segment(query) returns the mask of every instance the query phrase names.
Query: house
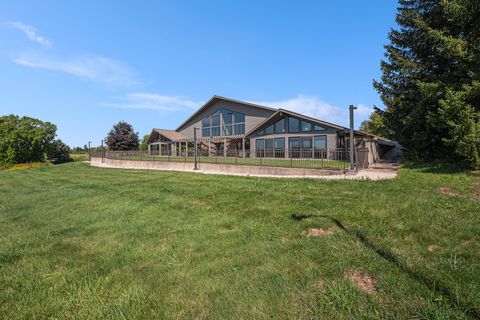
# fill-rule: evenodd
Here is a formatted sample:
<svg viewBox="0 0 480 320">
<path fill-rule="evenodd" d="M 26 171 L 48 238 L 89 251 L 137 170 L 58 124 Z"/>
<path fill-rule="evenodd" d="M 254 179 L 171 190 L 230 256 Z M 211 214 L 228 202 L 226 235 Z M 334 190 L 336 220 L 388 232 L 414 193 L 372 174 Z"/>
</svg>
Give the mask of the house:
<svg viewBox="0 0 480 320">
<path fill-rule="evenodd" d="M 220 156 L 284 158 L 299 158 L 338 159 L 346 156 L 346 149 L 349 145 L 349 129 L 345 127 L 314 118 L 284 109 L 277 109 L 218 96 L 214 96 L 202 106 L 180 125 L 176 130 L 160 129 L 153 129 L 148 140 L 148 155 L 158 155 L 181 156 L 189 154 L 192 150 L 195 136 L 197 140 L 198 152 L 203 156 Z M 368 162 L 373 163 L 392 153 L 392 149 L 398 149 L 398 143 L 360 131 L 354 130 L 356 148 L 368 148 Z"/>
</svg>

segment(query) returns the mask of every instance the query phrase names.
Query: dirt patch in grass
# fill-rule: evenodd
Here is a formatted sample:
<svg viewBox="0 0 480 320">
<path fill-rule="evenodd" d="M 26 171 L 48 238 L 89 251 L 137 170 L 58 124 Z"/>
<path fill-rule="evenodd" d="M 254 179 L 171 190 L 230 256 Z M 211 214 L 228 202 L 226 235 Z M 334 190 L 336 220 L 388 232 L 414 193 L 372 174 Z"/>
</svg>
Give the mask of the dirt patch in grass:
<svg viewBox="0 0 480 320">
<path fill-rule="evenodd" d="M 325 281 L 321 280 L 319 280 L 314 284 L 314 288 L 319 290 L 323 290 L 325 287 Z"/>
<path fill-rule="evenodd" d="M 321 237 L 329 235 L 332 235 L 334 232 L 332 228 L 330 226 L 328 229 L 318 228 L 311 228 L 307 230 L 303 231 L 303 235 L 307 236 L 308 237 Z"/>
<path fill-rule="evenodd" d="M 446 194 L 450 196 L 456 197 L 460 195 L 460 194 L 452 189 L 453 188 L 447 187 L 441 187 L 437 190 L 441 193 Z"/>
<path fill-rule="evenodd" d="M 472 199 L 478 201 L 480 201 L 480 181 L 473 184 L 473 186 L 474 192 L 472 196 Z"/>
<path fill-rule="evenodd" d="M 376 292 L 377 290 L 377 280 L 372 276 L 362 272 L 358 270 L 349 270 L 345 275 L 346 278 L 361 290 L 366 293 L 368 294 L 372 294 Z"/>
<path fill-rule="evenodd" d="M 437 251 L 435 250 L 439 249 L 439 247 L 435 245 L 430 245 L 427 247 L 427 251 L 430 252 Z"/>
</svg>

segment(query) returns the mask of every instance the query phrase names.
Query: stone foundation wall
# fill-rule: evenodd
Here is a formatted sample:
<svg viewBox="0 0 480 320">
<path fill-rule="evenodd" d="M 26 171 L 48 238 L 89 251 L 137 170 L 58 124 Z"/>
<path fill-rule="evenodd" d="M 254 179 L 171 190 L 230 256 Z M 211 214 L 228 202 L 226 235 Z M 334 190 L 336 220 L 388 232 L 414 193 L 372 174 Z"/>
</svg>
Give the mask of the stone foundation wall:
<svg viewBox="0 0 480 320">
<path fill-rule="evenodd" d="M 198 169 L 203 172 L 243 175 L 299 176 L 314 176 L 337 175 L 343 174 L 343 172 L 339 170 L 328 170 L 318 169 L 296 168 L 272 167 L 224 164 L 202 163 L 198 163 Z M 108 159 L 104 159 L 103 164 L 111 167 L 129 169 L 144 169 L 159 170 L 182 171 L 193 171 L 194 164 L 190 162 L 175 162 L 153 161 L 120 160 Z M 102 164 L 102 158 L 92 158 L 90 162 L 94 165 Z"/>
</svg>

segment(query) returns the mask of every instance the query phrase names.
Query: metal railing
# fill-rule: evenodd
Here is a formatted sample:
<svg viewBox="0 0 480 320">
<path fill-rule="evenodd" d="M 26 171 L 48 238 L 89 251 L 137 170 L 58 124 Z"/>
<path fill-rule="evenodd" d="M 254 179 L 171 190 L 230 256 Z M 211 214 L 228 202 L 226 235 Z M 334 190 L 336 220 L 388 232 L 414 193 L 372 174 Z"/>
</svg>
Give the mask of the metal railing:
<svg viewBox="0 0 480 320">
<path fill-rule="evenodd" d="M 259 166 L 304 168 L 346 170 L 349 168 L 349 154 L 348 149 L 342 148 L 311 150 L 312 149 L 270 150 L 210 150 L 203 148 L 198 150 L 197 155 L 197 159 L 198 163 L 210 163 Z M 187 162 L 194 163 L 194 151 L 190 149 L 178 151 L 169 150 L 143 151 L 111 151 L 105 150 L 92 153 L 92 157 L 108 159 L 121 160 L 155 161 L 178 162 Z M 357 148 L 355 151 L 358 169 L 364 169 L 368 167 L 368 149 L 364 148 Z"/>
</svg>

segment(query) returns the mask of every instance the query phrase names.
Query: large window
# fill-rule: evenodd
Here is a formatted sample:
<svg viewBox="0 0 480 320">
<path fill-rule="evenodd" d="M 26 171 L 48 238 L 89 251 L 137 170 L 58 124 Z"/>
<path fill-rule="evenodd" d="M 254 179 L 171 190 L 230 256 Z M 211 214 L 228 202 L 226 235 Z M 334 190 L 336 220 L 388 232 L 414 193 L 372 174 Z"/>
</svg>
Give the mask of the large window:
<svg viewBox="0 0 480 320">
<path fill-rule="evenodd" d="M 285 138 L 276 138 L 274 139 L 256 139 L 256 157 L 266 157 L 283 158 L 285 155 Z"/>
<path fill-rule="evenodd" d="M 326 134 L 321 136 L 307 137 L 293 137 L 289 138 L 289 156 L 293 158 L 325 158 L 327 155 L 327 138 Z"/>
<path fill-rule="evenodd" d="M 313 142 L 314 152 L 314 158 L 324 159 L 327 158 L 328 153 L 327 148 L 327 136 L 316 136 L 313 138 L 314 144 Z"/>
<path fill-rule="evenodd" d="M 257 139 L 256 142 L 256 146 L 255 144 L 256 150 L 256 157 L 264 157 L 265 155 L 265 140 L 263 139 Z"/>
<path fill-rule="evenodd" d="M 281 119 L 275 123 L 275 133 L 280 134 L 285 133 L 285 119 Z"/>
<path fill-rule="evenodd" d="M 264 129 L 258 131 L 254 134 L 257 136 L 269 135 L 274 134 L 281 134 L 286 132 L 285 127 L 285 118 L 283 118 L 273 124 L 270 125 Z"/>
<path fill-rule="evenodd" d="M 288 120 L 288 129 L 290 133 L 294 133 L 299 132 L 300 126 L 300 120 L 292 117 L 289 117 Z"/>
<path fill-rule="evenodd" d="M 308 132 L 312 131 L 312 124 L 308 122 L 305 121 L 301 121 L 301 131 L 304 132 Z"/>
<path fill-rule="evenodd" d="M 245 114 L 225 109 L 220 109 L 202 120 L 202 137 L 222 136 L 243 135 L 245 132 Z"/>
<path fill-rule="evenodd" d="M 326 136 L 315 136 L 314 139 L 314 146 L 315 150 L 326 149 L 327 145 Z"/>
<path fill-rule="evenodd" d="M 312 145 L 312 137 L 291 137 L 293 138 L 289 138 L 289 156 L 293 158 L 311 158 L 313 154 Z"/>
<path fill-rule="evenodd" d="M 327 129 L 326 128 L 317 124 L 307 121 L 298 119 L 294 117 L 289 117 L 288 120 L 288 130 L 290 133 L 305 132 L 315 132 L 324 131 Z"/>
</svg>

